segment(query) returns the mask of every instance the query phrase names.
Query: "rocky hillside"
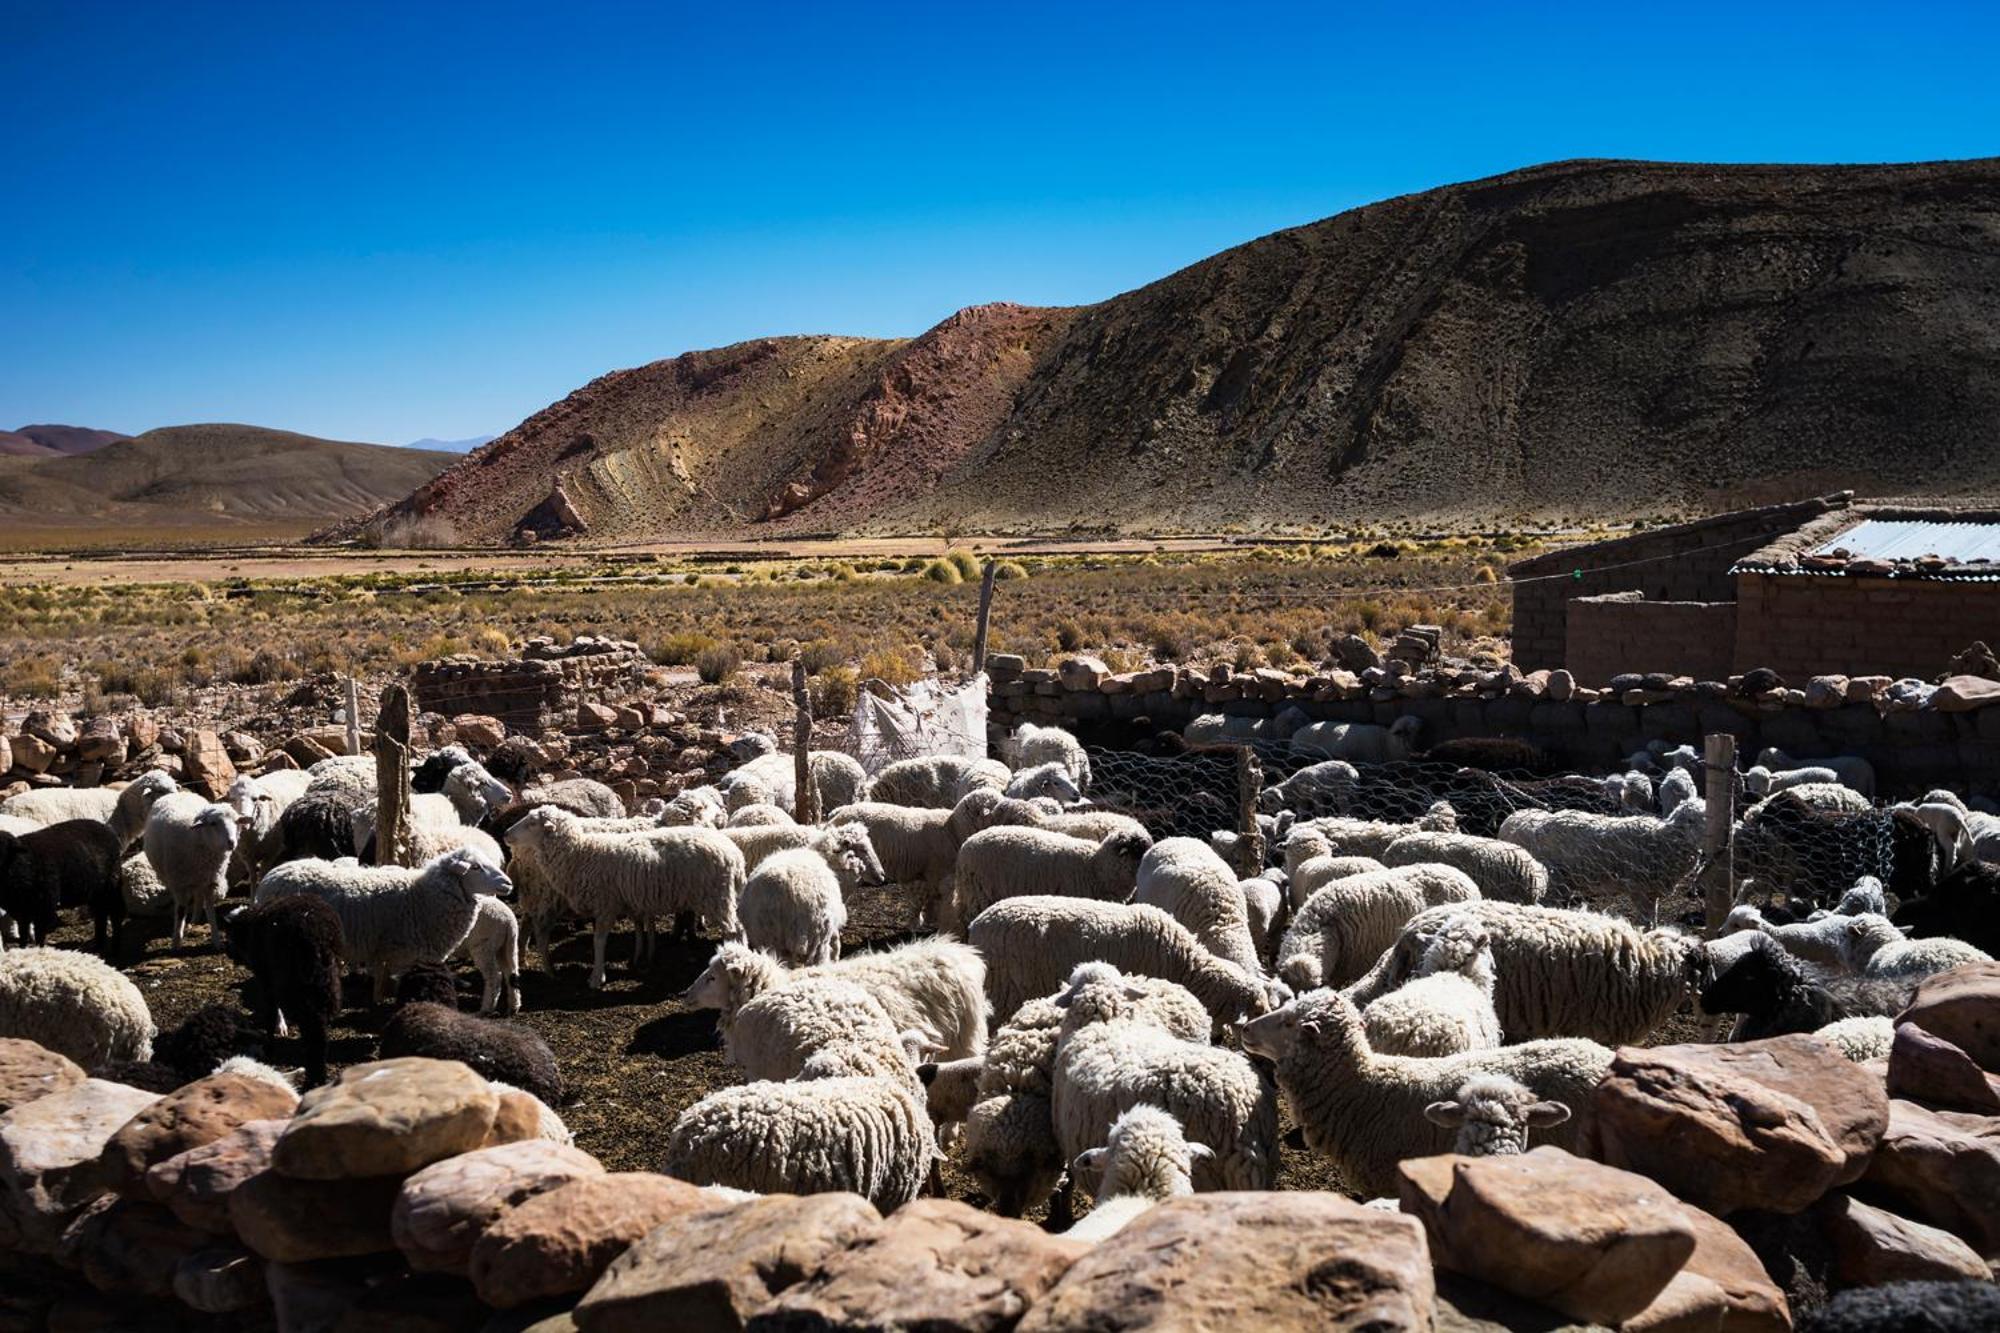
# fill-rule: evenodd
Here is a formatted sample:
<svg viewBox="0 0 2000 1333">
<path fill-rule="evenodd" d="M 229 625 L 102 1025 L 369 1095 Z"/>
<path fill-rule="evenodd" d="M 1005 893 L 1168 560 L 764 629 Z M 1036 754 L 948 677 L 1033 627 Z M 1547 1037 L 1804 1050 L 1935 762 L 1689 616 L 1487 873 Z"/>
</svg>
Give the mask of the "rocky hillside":
<svg viewBox="0 0 2000 1333">
<path fill-rule="evenodd" d="M 2000 487 L 2000 161 L 1849 167 L 1561 163 L 1389 200 L 1248 243 L 1133 292 L 1081 309 L 975 306 L 911 341 L 776 337 L 608 374 L 521 424 L 397 504 L 389 517 L 459 541 L 502 542 L 525 532 L 623 540 L 737 532 L 919 530 L 949 519 L 976 529 L 1103 527 L 1160 530 L 1414 519 L 1446 523 L 1656 515 L 1825 491 L 1961 494 Z"/>
</svg>

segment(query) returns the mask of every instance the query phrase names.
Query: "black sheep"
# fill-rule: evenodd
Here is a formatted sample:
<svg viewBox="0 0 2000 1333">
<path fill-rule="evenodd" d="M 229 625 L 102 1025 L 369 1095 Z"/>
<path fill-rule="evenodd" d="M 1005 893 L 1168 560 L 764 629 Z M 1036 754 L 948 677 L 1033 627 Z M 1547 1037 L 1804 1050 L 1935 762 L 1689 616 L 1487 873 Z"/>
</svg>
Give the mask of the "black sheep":
<svg viewBox="0 0 2000 1333">
<path fill-rule="evenodd" d="M 1790 1033 L 1810 1032 L 1843 1018 L 1869 1015 L 1892 1016 L 1906 1007 L 1913 989 L 1913 982 L 1855 978 L 1823 978 L 1813 976 L 1772 937 L 1756 933 L 1744 953 L 1700 990 L 1700 1005 L 1705 1012 L 1742 1014 L 1731 1040 L 1747 1041 Z"/>
<path fill-rule="evenodd" d="M 411 965 L 398 979 L 395 997 L 397 1005 L 424 1002 L 433 1003 L 452 1008 L 458 1008 L 458 991 L 454 973 L 448 965 L 436 962 L 422 962 Z"/>
<path fill-rule="evenodd" d="M 437 793 L 442 791 L 446 780 L 452 770 L 471 759 L 470 753 L 462 746 L 452 745 L 435 750 L 413 769 L 411 775 L 411 789 L 413 793 Z"/>
<path fill-rule="evenodd" d="M 1514 772 L 1539 775 L 1551 772 L 1550 758 L 1544 750 L 1524 740 L 1500 737 L 1467 737 L 1440 742 L 1417 756 L 1420 760 L 1459 767 L 1480 769 L 1489 772 Z"/>
<path fill-rule="evenodd" d="M 1967 861 L 1940 880 L 1929 894 L 1904 900 L 1893 915 L 1893 920 L 1916 938 L 1953 937 L 2000 957 L 2000 865 L 1982 861 Z"/>
<path fill-rule="evenodd" d="M 276 862 L 310 858 L 331 860 L 354 855 L 353 798 L 350 792 L 323 789 L 308 792 L 286 808 L 279 818 Z"/>
<path fill-rule="evenodd" d="M 327 1030 L 341 1009 L 341 961 L 345 945 L 338 916 L 325 901 L 301 895 L 289 895 L 232 912 L 223 922 L 228 956 L 253 974 L 245 995 L 259 1030 L 277 1036 L 280 1014 L 298 1026 L 308 1089 L 326 1081 Z"/>
<path fill-rule="evenodd" d="M 1960 1281 L 1913 1281 L 1854 1288 L 1834 1294 L 1820 1310 L 1803 1315 L 1798 1322 L 1799 1333 L 1987 1333 L 2000 1328 L 2000 1288 L 1990 1281 L 1971 1279 Z"/>
<path fill-rule="evenodd" d="M 27 942 L 40 946 L 59 922 L 58 907 L 89 904 L 97 924 L 97 949 L 105 954 L 107 920 L 123 921 L 123 905 L 118 876 L 121 849 L 118 837 L 102 822 L 88 819 L 66 821 L 25 834 L 0 833 L 0 911 L 19 922 Z M 103 908 L 110 901 L 119 905 L 115 916 Z"/>
<path fill-rule="evenodd" d="M 155 1040 L 151 1060 L 110 1062 L 90 1071 L 93 1076 L 164 1095 L 212 1073 L 224 1060 L 241 1055 L 261 1060 L 264 1046 L 239 1010 L 220 1002 L 204 1006 L 176 1027 L 160 1034 Z"/>
<path fill-rule="evenodd" d="M 455 988 L 449 1004 L 420 999 L 402 1004 L 383 1027 L 377 1058 L 420 1057 L 460 1061 L 488 1080 L 496 1080 L 532 1094 L 551 1106 L 561 1101 L 565 1085 L 553 1053 L 540 1036 L 523 1026 L 464 1013 L 456 1008 Z M 419 982 L 403 993 L 425 993 L 435 982 Z"/>
</svg>

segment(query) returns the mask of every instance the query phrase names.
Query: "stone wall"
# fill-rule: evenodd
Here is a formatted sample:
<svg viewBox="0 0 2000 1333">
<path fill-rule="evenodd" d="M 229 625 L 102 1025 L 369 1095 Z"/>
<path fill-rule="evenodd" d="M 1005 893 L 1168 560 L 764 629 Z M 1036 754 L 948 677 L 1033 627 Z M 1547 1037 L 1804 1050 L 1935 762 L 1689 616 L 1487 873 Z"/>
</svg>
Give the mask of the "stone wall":
<svg viewBox="0 0 2000 1333">
<path fill-rule="evenodd" d="M 1367 681 L 1343 670 L 1304 678 L 1265 668 L 1249 673 L 1159 667 L 1113 674 L 1091 658 L 1069 659 L 1058 669 L 1028 669 L 1018 656 L 990 657 L 990 727 L 996 739 L 1024 720 L 1074 727 L 1087 740 L 1115 744 L 1137 732 L 1180 728 L 1202 712 L 1266 718 L 1294 705 L 1315 720 L 1391 723 L 1406 715 L 1424 720 L 1423 743 L 1473 736 L 1525 737 L 1573 771 L 1606 771 L 1651 740 L 1698 745 L 1710 733 L 1729 732 L 1749 754 L 1774 744 L 1801 758 L 1854 753 L 1875 764 L 1884 796 L 1914 795 L 1933 787 L 2000 796 L 2000 684 L 1985 681 L 1941 692 L 1924 708 L 1888 698 L 1888 677 L 1844 678 L 1742 698 L 1731 683 L 1656 676 L 1620 678 L 1618 690 L 1574 686 L 1565 673 L 1448 667 L 1424 676 L 1397 678 L 1372 670 Z"/>
<path fill-rule="evenodd" d="M 1738 577 L 1738 628 L 1735 661 L 1737 671 L 1765 665 L 1790 678 L 1839 668 L 1931 680 L 1950 668 L 1952 658 L 1976 641 L 2000 640 L 2000 581 L 1939 581 L 1858 576 L 1742 573 Z"/>
<path fill-rule="evenodd" d="M 1733 670 L 1738 608 L 1734 602 L 1650 601 L 1638 590 L 1574 599 L 1567 602 L 1567 668 L 1579 683 L 1601 685 L 1637 664 L 1647 669 L 1704 680 L 1723 680 Z"/>
<path fill-rule="evenodd" d="M 472 713 L 497 718 L 513 731 L 531 735 L 564 723 L 579 703 L 596 697 L 620 694 L 634 689 L 651 663 L 633 642 L 581 635 L 569 644 L 559 645 L 548 639 L 529 640 L 520 659 L 482 659 L 467 654 L 420 663 L 411 671 L 410 684 L 418 710 L 449 717 Z"/>
</svg>

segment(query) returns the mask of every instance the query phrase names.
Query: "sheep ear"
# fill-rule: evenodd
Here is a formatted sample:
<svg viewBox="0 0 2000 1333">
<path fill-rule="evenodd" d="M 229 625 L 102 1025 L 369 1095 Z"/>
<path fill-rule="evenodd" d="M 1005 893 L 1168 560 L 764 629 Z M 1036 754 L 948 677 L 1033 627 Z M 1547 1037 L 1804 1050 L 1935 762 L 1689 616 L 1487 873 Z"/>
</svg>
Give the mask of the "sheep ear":
<svg viewBox="0 0 2000 1333">
<path fill-rule="evenodd" d="M 1425 1108 L 1423 1114 L 1431 1123 L 1448 1128 L 1455 1128 L 1461 1125 L 1464 1119 L 1464 1109 L 1459 1103 L 1452 1101 L 1438 1101 L 1428 1104 Z"/>
<path fill-rule="evenodd" d="M 1214 1159 L 1215 1153 L 1213 1149 L 1204 1143 L 1190 1141 L 1187 1145 L 1191 1161 L 1204 1161 Z"/>
<path fill-rule="evenodd" d="M 1566 1123 L 1571 1117 L 1571 1108 L 1562 1103 L 1544 1101 L 1531 1104 L 1526 1109 L 1525 1116 L 1528 1126 L 1536 1128 L 1547 1128 Z"/>
<path fill-rule="evenodd" d="M 920 1084 L 926 1087 L 933 1085 L 939 1072 L 939 1065 L 934 1062 L 927 1062 L 919 1065 L 916 1071 Z"/>
</svg>

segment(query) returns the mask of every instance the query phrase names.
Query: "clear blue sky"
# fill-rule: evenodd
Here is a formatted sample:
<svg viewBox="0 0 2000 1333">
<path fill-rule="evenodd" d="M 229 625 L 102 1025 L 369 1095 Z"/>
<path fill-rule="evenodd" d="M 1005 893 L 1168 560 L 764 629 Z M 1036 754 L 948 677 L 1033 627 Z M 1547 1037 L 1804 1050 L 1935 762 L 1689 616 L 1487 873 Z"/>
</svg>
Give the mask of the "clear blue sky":
<svg viewBox="0 0 2000 1333">
<path fill-rule="evenodd" d="M 2000 7 L 1989 5 L 1523 5 L 847 4 L 232 4 L 0 0 L 7 111 L 0 132 L 0 428 L 49 420 L 127 430 L 206 419 L 246 421 L 341 438 L 397 442 L 499 431 L 603 371 L 767 333 L 916 334 L 963 304 L 1089 302 L 1141 284 L 1229 245 L 1370 200 L 1553 159 L 1584 156 L 1730 161 L 1862 161 L 1968 157 L 2000 153 Z"/>
</svg>

